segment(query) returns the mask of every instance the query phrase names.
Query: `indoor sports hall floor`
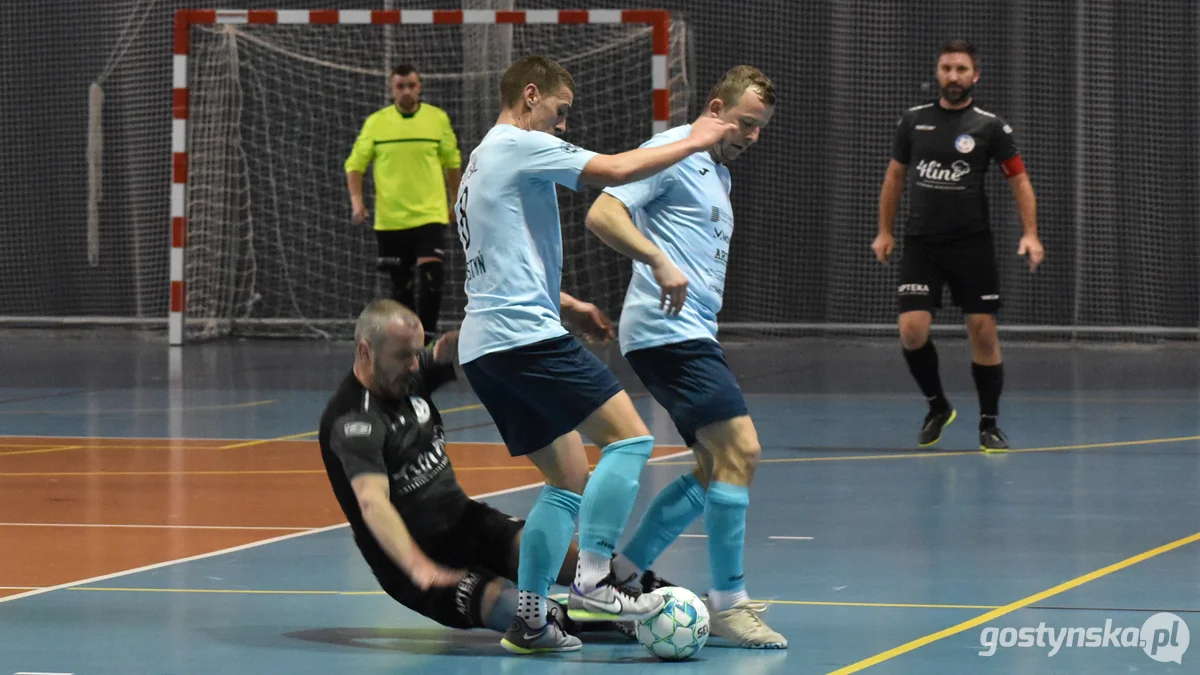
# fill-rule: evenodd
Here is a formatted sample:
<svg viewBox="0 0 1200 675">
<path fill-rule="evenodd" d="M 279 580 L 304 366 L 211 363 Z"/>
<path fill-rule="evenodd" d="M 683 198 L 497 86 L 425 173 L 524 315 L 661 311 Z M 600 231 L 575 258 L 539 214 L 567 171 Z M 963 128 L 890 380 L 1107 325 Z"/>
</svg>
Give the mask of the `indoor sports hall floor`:
<svg viewBox="0 0 1200 675">
<path fill-rule="evenodd" d="M 0 337 L 0 667 L 0 673 L 103 674 L 430 673 L 738 673 L 1200 673 L 1200 647 L 1184 652 L 1184 630 L 1153 659 L 1140 647 L 1003 647 L 982 657 L 985 628 L 1117 629 L 1132 643 L 1153 614 L 1166 610 L 1200 631 L 1200 353 L 1195 345 L 1122 347 L 1006 346 L 1007 378 L 1001 422 L 1019 451 L 995 457 L 976 452 L 976 406 L 963 343 L 940 340 L 944 378 L 961 415 L 934 452 L 912 447 L 923 410 L 894 342 L 774 341 L 726 344 L 759 429 L 765 452 L 748 515 L 746 570 L 752 596 L 770 602 L 769 622 L 792 640 L 787 652 L 757 653 L 722 646 L 714 639 L 691 664 L 664 664 L 619 636 L 592 637 L 577 654 L 531 658 L 507 657 L 493 632 L 452 632 L 416 616 L 381 594 L 353 546 L 325 481 L 313 436 L 323 404 L 350 364 L 347 343 L 227 342 L 168 350 L 156 339 L 10 334 Z M 488 418 L 465 386 L 441 392 L 456 470 L 470 493 L 524 516 L 537 472 L 508 459 Z M 637 402 L 662 446 L 645 472 L 636 517 L 652 494 L 689 466 L 663 413 L 642 395 Z M 703 522 L 697 522 L 655 567 L 674 582 L 704 593 L 708 582 Z"/>
</svg>

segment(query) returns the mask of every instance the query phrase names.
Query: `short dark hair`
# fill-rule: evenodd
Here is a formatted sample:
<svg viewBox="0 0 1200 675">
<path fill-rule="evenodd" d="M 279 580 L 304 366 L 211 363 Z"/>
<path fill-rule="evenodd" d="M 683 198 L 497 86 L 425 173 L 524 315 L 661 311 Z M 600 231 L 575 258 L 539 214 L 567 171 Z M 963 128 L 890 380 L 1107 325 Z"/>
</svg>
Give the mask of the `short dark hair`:
<svg viewBox="0 0 1200 675">
<path fill-rule="evenodd" d="M 394 76 L 406 77 L 412 74 L 417 74 L 419 81 L 420 77 L 420 74 L 414 66 L 408 63 L 403 63 L 392 68 L 389 77 Z"/>
<path fill-rule="evenodd" d="M 941 55 L 953 53 L 966 53 L 972 62 L 972 67 L 977 70 L 976 52 L 974 47 L 970 42 L 960 39 L 955 39 L 945 43 L 939 51 L 939 60 Z"/>
<path fill-rule="evenodd" d="M 775 104 L 776 98 L 773 83 L 757 67 L 746 65 L 738 65 L 728 70 L 710 91 L 706 103 L 719 99 L 727 107 L 735 106 L 740 98 L 747 89 L 753 90 L 761 97 L 764 104 L 770 106 Z"/>
<path fill-rule="evenodd" d="M 562 66 L 553 60 L 543 56 L 531 55 L 523 58 L 509 66 L 502 76 L 499 89 L 502 104 L 506 109 L 514 106 L 520 101 L 523 91 L 528 84 L 533 84 L 545 95 L 553 95 L 560 87 L 565 86 L 574 92 L 574 80 L 570 73 Z"/>
</svg>

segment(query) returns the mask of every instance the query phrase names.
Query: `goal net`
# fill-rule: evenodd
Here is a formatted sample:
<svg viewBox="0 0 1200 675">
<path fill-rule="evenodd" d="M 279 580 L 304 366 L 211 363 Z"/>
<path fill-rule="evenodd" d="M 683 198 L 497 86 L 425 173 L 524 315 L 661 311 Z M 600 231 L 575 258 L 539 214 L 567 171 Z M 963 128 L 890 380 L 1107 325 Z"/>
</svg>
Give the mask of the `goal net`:
<svg viewBox="0 0 1200 675">
<path fill-rule="evenodd" d="M 376 267 L 376 243 L 370 224 L 353 225 L 343 165 L 365 118 L 391 102 L 385 76 L 393 65 L 411 62 L 421 74 L 424 100 L 448 112 L 465 161 L 499 114 L 497 87 L 500 75 L 510 62 L 532 52 L 556 59 L 571 71 L 578 85 L 566 138 L 595 151 L 616 152 L 636 147 L 658 129 L 686 121 L 691 94 L 685 57 L 686 29 L 680 21 L 669 25 L 663 11 L 282 11 L 180 11 L 176 29 L 171 343 L 231 335 L 346 338 L 361 307 L 372 298 L 389 294 L 390 282 Z M 564 234 L 564 289 L 616 314 L 629 276 L 629 263 L 584 231 L 584 217 L 596 191 L 559 192 Z M 458 322 L 463 310 L 463 252 L 449 235 L 442 321 Z M 369 169 L 364 192 L 369 209 L 374 201 Z"/>
</svg>

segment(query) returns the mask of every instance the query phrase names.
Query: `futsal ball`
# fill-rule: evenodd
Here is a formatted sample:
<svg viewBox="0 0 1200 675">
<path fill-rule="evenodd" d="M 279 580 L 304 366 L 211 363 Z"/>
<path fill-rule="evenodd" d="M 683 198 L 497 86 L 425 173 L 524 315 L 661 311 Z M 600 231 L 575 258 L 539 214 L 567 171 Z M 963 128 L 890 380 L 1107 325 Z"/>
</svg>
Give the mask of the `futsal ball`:
<svg viewBox="0 0 1200 675">
<path fill-rule="evenodd" d="M 705 644 L 709 635 L 709 613 L 703 601 L 692 592 L 683 587 L 665 587 L 654 590 L 653 594 L 663 596 L 665 603 L 661 612 L 655 616 L 636 622 L 636 638 L 653 655 L 666 661 L 681 661 L 695 656 Z"/>
</svg>

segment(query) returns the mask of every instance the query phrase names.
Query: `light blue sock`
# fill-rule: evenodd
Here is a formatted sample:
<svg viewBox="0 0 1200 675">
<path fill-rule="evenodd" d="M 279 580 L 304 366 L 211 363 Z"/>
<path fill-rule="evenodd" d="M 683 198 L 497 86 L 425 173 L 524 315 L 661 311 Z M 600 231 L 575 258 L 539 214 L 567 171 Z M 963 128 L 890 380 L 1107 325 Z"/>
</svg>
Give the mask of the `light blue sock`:
<svg viewBox="0 0 1200 675">
<path fill-rule="evenodd" d="M 746 515 L 749 502 L 749 491 L 747 487 L 720 482 L 710 482 L 704 512 L 713 585 L 713 591 L 739 591 L 745 589 L 743 566 Z"/>
<path fill-rule="evenodd" d="M 621 553 L 642 571 L 649 568 L 664 550 L 682 534 L 692 522 L 704 512 L 706 498 L 704 489 L 691 472 L 681 476 L 660 491 L 648 508 L 632 538 Z"/>
<path fill-rule="evenodd" d="M 603 449 L 601 457 L 584 490 L 580 511 L 579 534 L 579 547 L 582 553 L 589 553 L 601 556 L 607 561 L 611 558 L 616 545 L 620 539 L 638 493 L 640 475 L 653 449 L 654 439 L 650 436 L 642 436 L 612 443 Z"/>
<path fill-rule="evenodd" d="M 521 540 L 518 573 L 518 589 L 544 598 L 548 596 L 550 586 L 557 577 L 567 553 L 575 528 L 575 519 L 580 510 L 581 497 L 569 491 L 549 486 L 544 486 L 526 520 Z"/>
</svg>

